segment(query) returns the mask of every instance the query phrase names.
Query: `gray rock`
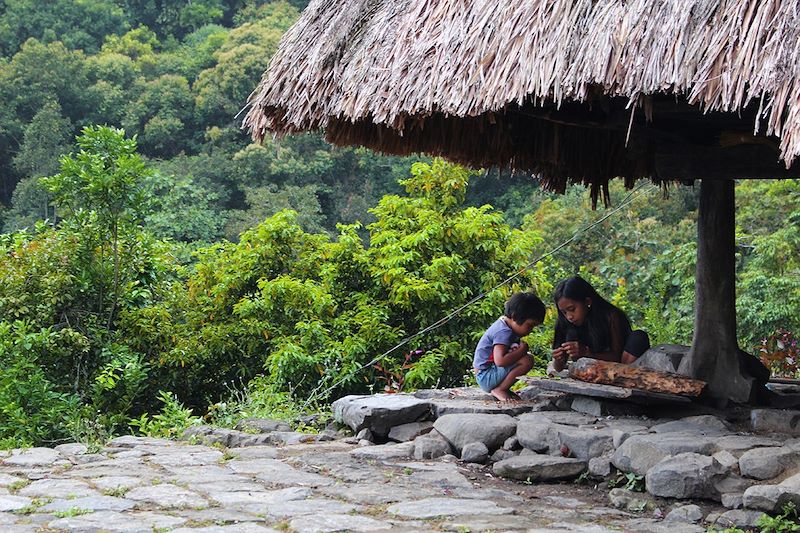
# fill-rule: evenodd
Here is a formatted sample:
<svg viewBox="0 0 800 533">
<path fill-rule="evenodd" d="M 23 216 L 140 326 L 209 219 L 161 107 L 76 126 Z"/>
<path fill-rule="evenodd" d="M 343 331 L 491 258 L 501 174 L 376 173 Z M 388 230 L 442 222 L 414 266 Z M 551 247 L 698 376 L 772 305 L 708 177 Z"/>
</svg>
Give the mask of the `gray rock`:
<svg viewBox="0 0 800 533">
<path fill-rule="evenodd" d="M 517 416 L 528 412 L 545 409 L 549 407 L 549 403 L 535 402 L 496 402 L 492 396 L 491 401 L 483 400 L 445 399 L 434 399 L 428 400 L 431 405 L 432 419 L 436 419 L 446 415 L 455 414 L 483 414 Z"/>
<path fill-rule="evenodd" d="M 730 451 L 726 450 L 722 450 L 717 452 L 712 455 L 722 466 L 734 472 L 738 472 L 739 465 L 739 461 Z"/>
<path fill-rule="evenodd" d="M 100 531 L 118 533 L 151 533 L 155 529 L 172 529 L 185 522 L 185 518 L 177 517 L 150 512 L 124 513 L 113 511 L 100 511 L 94 513 L 55 520 L 49 523 L 50 528 L 58 530 L 65 530 L 73 532 L 96 532 Z"/>
<path fill-rule="evenodd" d="M 133 508 L 135 504 L 132 500 L 108 496 L 91 496 L 72 499 L 62 499 L 56 500 L 40 508 L 40 511 L 52 513 L 59 512 L 63 512 L 75 509 L 97 511 L 125 511 Z"/>
<path fill-rule="evenodd" d="M 492 501 L 481 501 L 480 509 L 476 509 L 476 501 L 472 499 L 440 498 L 428 498 L 420 500 L 400 503 L 391 506 L 386 510 L 392 514 L 404 517 L 425 519 L 448 516 L 479 515 L 500 515 L 514 513 L 513 509 L 500 507 Z"/>
<path fill-rule="evenodd" d="M 730 528 L 752 528 L 757 526 L 764 513 L 759 511 L 745 510 L 737 509 L 739 510 L 731 510 L 714 517 L 708 516 L 707 521 L 712 523 L 713 527 Z"/>
<path fill-rule="evenodd" d="M 647 491 L 656 496 L 677 498 L 681 499 L 718 497 L 713 487 L 714 481 L 726 473 L 723 467 L 711 457 L 694 453 L 682 453 L 672 457 L 665 459 L 654 466 L 648 471 L 645 478 Z"/>
<path fill-rule="evenodd" d="M 685 505 L 677 507 L 671 511 L 665 516 L 664 520 L 668 522 L 692 523 L 696 523 L 703 519 L 704 514 L 701 508 L 696 505 Z"/>
<path fill-rule="evenodd" d="M 228 468 L 240 474 L 253 474 L 259 481 L 277 486 L 318 487 L 331 485 L 336 482 L 331 478 L 312 472 L 307 472 L 289 465 L 280 460 L 266 459 L 256 459 L 247 461 L 228 461 Z"/>
<path fill-rule="evenodd" d="M 632 472 L 638 475 L 645 475 L 648 470 L 667 457 L 678 454 L 688 452 L 705 455 L 712 453 L 715 447 L 713 438 L 707 437 L 688 436 L 684 434 L 673 435 L 663 434 L 651 434 L 647 435 L 634 435 L 624 441 L 620 447 L 613 453 L 612 462 L 616 468 L 624 472 Z"/>
<path fill-rule="evenodd" d="M 595 477 L 605 478 L 610 475 L 612 466 L 609 455 L 602 455 L 604 456 L 594 457 L 588 460 L 588 470 L 589 474 Z"/>
<path fill-rule="evenodd" d="M 367 428 L 364 428 L 357 432 L 355 436 L 358 441 L 365 440 L 372 442 L 374 442 L 375 438 L 371 430 Z"/>
<path fill-rule="evenodd" d="M 785 469 L 797 463 L 798 453 L 786 447 L 775 447 L 773 448 L 765 447 L 763 448 L 755 448 L 744 453 L 739 459 L 739 469 L 742 475 L 748 477 L 761 480 L 774 478 L 781 474 Z"/>
<path fill-rule="evenodd" d="M 545 481 L 550 480 L 573 479 L 585 471 L 587 467 L 586 462 L 577 459 L 545 455 L 521 455 L 493 464 L 493 471 L 497 476 L 526 481 Z"/>
<path fill-rule="evenodd" d="M 388 437 L 391 440 L 399 442 L 405 442 L 414 440 L 419 436 L 430 432 L 433 427 L 433 422 L 427 421 L 421 422 L 414 422 L 393 427 L 389 432 Z"/>
<path fill-rule="evenodd" d="M 26 497 L 0 494 L 0 512 L 14 511 L 26 507 L 32 503 L 32 499 Z"/>
<path fill-rule="evenodd" d="M 254 513 L 267 515 L 271 519 L 276 520 L 305 515 L 323 516 L 330 514 L 346 514 L 357 508 L 351 504 L 329 499 L 317 498 L 310 498 L 299 501 L 277 501 L 267 504 L 248 506 L 245 508 Z"/>
<path fill-rule="evenodd" d="M 57 461 L 63 459 L 62 455 L 55 449 L 39 447 L 40 448 L 16 449 L 12 450 L 11 455 L 2 460 L 2 464 L 13 466 L 29 467 L 40 466 L 47 466 L 51 465 Z"/>
<path fill-rule="evenodd" d="M 270 433 L 276 431 L 282 431 L 286 432 L 291 431 L 291 426 L 287 423 L 283 421 L 269 419 L 255 418 L 246 418 L 241 420 L 236 424 L 235 429 L 239 431 L 254 431 L 260 433 Z"/>
<path fill-rule="evenodd" d="M 355 431 L 359 431 L 364 428 L 368 428 L 377 435 L 382 437 L 387 436 L 391 428 L 399 425 L 429 419 L 431 412 L 431 403 L 405 394 L 387 394 L 383 395 L 363 396 L 347 396 L 335 401 L 332 405 L 335 420 L 348 426 Z"/>
<path fill-rule="evenodd" d="M 505 450 L 519 450 L 521 447 L 517 438 L 515 434 L 504 441 L 502 448 Z"/>
<path fill-rule="evenodd" d="M 769 433 L 780 433 L 792 435 L 800 435 L 800 410 L 760 409 L 753 409 L 751 412 L 751 427 L 753 431 Z"/>
<path fill-rule="evenodd" d="M 442 531 L 449 531 L 458 533 L 471 532 L 505 532 L 507 533 L 519 531 L 535 532 L 534 528 L 537 524 L 541 523 L 541 519 L 537 519 L 519 515 L 509 515 L 485 517 L 467 515 L 462 517 L 458 517 L 444 523 L 440 526 Z M 598 533 L 595 532 L 583 530 L 583 533 Z M 565 533 L 565 530 L 558 530 L 558 533 Z M 605 531 L 601 533 L 609 533 Z"/>
<path fill-rule="evenodd" d="M 207 451 L 202 451 L 195 453 L 169 453 L 154 455 L 147 458 L 150 463 L 162 466 L 178 467 L 189 466 L 216 465 L 223 457 L 223 453 L 217 450 L 212 450 L 208 449 Z"/>
<path fill-rule="evenodd" d="M 517 456 L 518 452 L 501 448 L 497 450 L 490 456 L 489 461 L 493 463 L 497 462 Z"/>
<path fill-rule="evenodd" d="M 781 441 L 776 439 L 758 436 L 748 435 L 727 435 L 715 439 L 715 444 L 718 450 L 725 450 L 734 453 L 745 451 L 759 447 L 772 447 L 781 446 Z"/>
<path fill-rule="evenodd" d="M 342 514 L 327 514 L 325 515 L 302 516 L 292 519 L 289 525 L 294 532 L 301 533 L 321 533 L 345 531 L 368 532 L 379 530 L 391 529 L 394 526 L 389 522 L 381 521 L 371 518 L 362 516 Z"/>
<path fill-rule="evenodd" d="M 516 432 L 517 421 L 508 415 L 466 414 L 454 414 L 440 417 L 434 422 L 434 427 L 453 447 L 459 454 L 465 445 L 475 442 L 482 442 L 490 452 L 500 448 L 504 441 Z"/>
<path fill-rule="evenodd" d="M 547 452 L 550 448 L 554 448 L 560 446 L 556 429 L 556 425 L 548 418 L 539 413 L 535 414 L 522 415 L 517 423 L 516 436 L 520 445 L 524 448 L 539 453 Z"/>
<path fill-rule="evenodd" d="M 156 446 L 171 446 L 174 442 L 167 439 L 148 437 L 140 437 L 128 435 L 127 436 L 123 436 L 112 439 L 109 443 L 109 447 L 126 448 L 131 448 L 143 445 Z"/>
<path fill-rule="evenodd" d="M 612 440 L 611 431 L 607 428 L 578 428 L 567 426 L 559 425 L 555 427 L 555 431 L 559 445 L 558 450 L 565 446 L 570 450 L 570 456 L 586 461 L 592 458 L 601 456 L 612 450 Z M 557 450 L 551 448 L 549 452 L 553 453 Z"/>
<path fill-rule="evenodd" d="M 572 400 L 571 409 L 574 411 L 598 417 L 607 416 L 634 416 L 643 414 L 645 411 L 644 407 L 636 404 L 624 402 L 617 402 L 610 400 L 606 400 L 578 395 Z"/>
<path fill-rule="evenodd" d="M 279 530 L 248 522 L 236 523 L 225 525 L 219 525 L 202 527 L 180 528 L 171 530 L 171 533 L 279 533 Z"/>
<path fill-rule="evenodd" d="M 594 425 L 597 421 L 597 417 L 571 411 L 543 411 L 541 412 L 528 414 L 520 416 L 520 421 L 528 417 L 532 417 L 538 419 L 544 418 L 555 424 L 578 426 Z"/>
<path fill-rule="evenodd" d="M 742 493 L 756 482 L 752 480 L 743 478 L 736 474 L 731 473 L 715 480 L 713 486 L 717 494 L 736 493 Z"/>
<path fill-rule="evenodd" d="M 743 503 L 743 493 L 727 493 L 721 495 L 721 502 L 723 506 L 729 509 L 737 509 L 742 507 Z"/>
<path fill-rule="evenodd" d="M 302 444 L 306 444 L 333 440 L 333 437 L 323 434 L 314 434 L 298 432 L 282 432 L 276 431 L 268 434 L 268 442 L 273 445 L 280 446 Z"/>
<path fill-rule="evenodd" d="M 649 349 L 630 366 L 664 372 L 677 373 L 681 361 L 690 348 L 688 346 L 672 344 L 660 344 Z"/>
<path fill-rule="evenodd" d="M 124 491 L 134 487 L 149 483 L 150 478 L 144 477 L 122 476 L 105 476 L 107 477 L 90 478 L 90 482 L 98 489 L 104 491 Z"/>
<path fill-rule="evenodd" d="M 54 449 L 63 455 L 67 456 L 80 455 L 87 454 L 88 448 L 85 444 L 77 443 L 67 443 L 56 446 Z"/>
<path fill-rule="evenodd" d="M 255 446 L 249 446 L 237 449 L 233 452 L 236 458 L 241 460 L 256 459 L 264 459 L 266 458 L 273 459 L 278 457 L 278 448 L 267 445 L 257 445 Z M 206 468 L 202 470 L 206 473 Z"/>
<path fill-rule="evenodd" d="M 485 444 L 481 442 L 473 442 L 463 446 L 461 453 L 461 460 L 468 463 L 477 463 L 484 464 L 488 458 L 489 452 Z"/>
<path fill-rule="evenodd" d="M 5 487 L 19 483 L 23 481 L 23 478 L 7 474 L 0 472 L 0 487 Z"/>
<path fill-rule="evenodd" d="M 190 508 L 198 509 L 208 507 L 208 503 L 203 497 L 196 493 L 175 485 L 169 484 L 161 484 L 157 485 L 137 487 L 130 490 L 125 494 L 124 498 L 157 506 L 163 509 Z"/>
<path fill-rule="evenodd" d="M 785 504 L 790 502 L 797 506 L 800 506 L 800 474 L 797 474 L 776 485 L 758 485 L 750 487 L 744 491 L 743 498 L 743 506 L 747 509 L 765 511 L 769 513 L 773 513 L 780 512 Z"/>
<path fill-rule="evenodd" d="M 73 479 L 43 479 L 34 482 L 19 490 L 20 495 L 29 497 L 72 498 L 90 496 L 100 496 L 100 494 L 86 483 L 82 481 Z"/>
<path fill-rule="evenodd" d="M 369 459 L 384 460 L 407 458 L 411 457 L 415 449 L 415 441 L 409 442 L 372 446 L 356 449 L 350 452 L 354 457 Z"/>
<path fill-rule="evenodd" d="M 646 495 L 621 488 L 614 488 L 609 493 L 609 501 L 613 507 L 620 509 L 625 509 L 631 511 L 641 511 L 647 508 L 648 504 L 650 503 L 646 496 Z"/>
<path fill-rule="evenodd" d="M 262 486 L 260 490 L 243 490 L 225 491 L 224 487 L 217 487 L 217 489 L 208 493 L 210 498 L 219 504 L 228 507 L 241 508 L 253 505 L 259 505 L 268 504 L 280 501 L 297 501 L 304 500 L 310 497 L 312 493 L 311 488 L 297 487 L 277 490 L 267 491 Z"/>
<path fill-rule="evenodd" d="M 688 417 L 682 419 L 655 425 L 650 428 L 652 432 L 669 434 L 684 433 L 694 435 L 722 435 L 730 432 L 728 425 L 723 421 L 716 417 L 711 415 L 696 416 Z"/>
</svg>

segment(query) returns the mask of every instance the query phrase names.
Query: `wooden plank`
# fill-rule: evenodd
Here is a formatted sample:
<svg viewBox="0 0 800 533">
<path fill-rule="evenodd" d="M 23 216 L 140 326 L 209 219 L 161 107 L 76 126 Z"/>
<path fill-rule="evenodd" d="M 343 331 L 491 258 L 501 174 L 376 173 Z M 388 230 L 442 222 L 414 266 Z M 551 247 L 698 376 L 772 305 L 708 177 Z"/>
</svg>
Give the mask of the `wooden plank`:
<svg viewBox="0 0 800 533">
<path fill-rule="evenodd" d="M 702 381 L 675 374 L 634 367 L 623 364 L 586 358 L 582 358 L 572 364 L 569 370 L 570 377 L 582 381 L 616 386 L 653 392 L 673 394 L 695 397 L 699 396 L 706 384 Z"/>
</svg>

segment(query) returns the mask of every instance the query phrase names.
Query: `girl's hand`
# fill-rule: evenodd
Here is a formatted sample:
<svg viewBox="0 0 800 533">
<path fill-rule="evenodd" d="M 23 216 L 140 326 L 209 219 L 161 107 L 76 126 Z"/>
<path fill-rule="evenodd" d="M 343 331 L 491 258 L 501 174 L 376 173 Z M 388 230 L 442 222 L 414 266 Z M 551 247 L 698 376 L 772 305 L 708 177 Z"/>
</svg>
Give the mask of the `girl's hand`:
<svg viewBox="0 0 800 533">
<path fill-rule="evenodd" d="M 567 364 L 568 356 L 567 352 L 562 348 L 557 348 L 552 351 L 553 364 L 555 371 L 559 372 L 565 368 Z"/>
<path fill-rule="evenodd" d="M 587 346 L 582 344 L 577 341 L 569 341 L 571 342 L 566 342 L 561 345 L 561 349 L 568 354 L 571 359 L 576 360 L 582 357 L 587 356 L 589 351 Z"/>
</svg>

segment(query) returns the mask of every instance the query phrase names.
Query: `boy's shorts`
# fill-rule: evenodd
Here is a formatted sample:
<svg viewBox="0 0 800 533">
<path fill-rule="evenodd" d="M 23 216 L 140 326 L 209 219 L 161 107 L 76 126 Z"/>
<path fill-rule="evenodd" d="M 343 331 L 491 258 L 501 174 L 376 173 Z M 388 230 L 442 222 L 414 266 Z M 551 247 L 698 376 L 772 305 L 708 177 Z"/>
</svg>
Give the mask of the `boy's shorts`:
<svg viewBox="0 0 800 533">
<path fill-rule="evenodd" d="M 500 384 L 507 376 L 519 363 L 518 361 L 516 364 L 506 367 L 500 367 L 493 365 L 483 370 L 479 371 L 476 377 L 477 382 L 481 389 L 486 392 L 490 392 Z"/>
</svg>

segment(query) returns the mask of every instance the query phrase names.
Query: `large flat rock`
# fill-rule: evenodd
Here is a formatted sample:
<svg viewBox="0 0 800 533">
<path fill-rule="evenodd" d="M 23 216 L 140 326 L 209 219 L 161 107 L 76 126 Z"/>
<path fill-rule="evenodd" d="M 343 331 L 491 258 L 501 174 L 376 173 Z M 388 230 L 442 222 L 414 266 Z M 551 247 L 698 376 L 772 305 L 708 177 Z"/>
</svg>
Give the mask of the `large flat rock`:
<svg viewBox="0 0 800 533">
<path fill-rule="evenodd" d="M 301 533 L 322 533 L 348 531 L 361 532 L 369 532 L 382 530 L 393 529 L 393 525 L 389 522 L 366 517 L 343 514 L 323 514 L 325 515 L 303 516 L 292 519 L 289 524 L 292 530 Z"/>
<path fill-rule="evenodd" d="M 546 455 L 528 454 L 514 457 L 493 464 L 493 472 L 499 476 L 528 482 L 571 479 L 575 478 L 586 470 L 588 463 L 577 459 Z"/>
<path fill-rule="evenodd" d="M 362 396 L 350 395 L 335 401 L 332 405 L 334 417 L 337 421 L 346 425 L 356 432 L 366 428 L 378 436 L 385 437 L 392 427 L 413 422 L 417 422 L 431 418 L 431 402 L 413 397 L 405 394 L 380 394 L 378 395 Z"/>
<path fill-rule="evenodd" d="M 500 515 L 514 513 L 513 509 L 501 507 L 490 501 L 481 502 L 480 506 L 476 508 L 476 501 L 472 499 L 442 498 L 428 498 L 420 500 L 400 503 L 391 506 L 386 510 L 392 514 L 404 517 L 426 519 L 439 517 L 469 515 Z"/>
<path fill-rule="evenodd" d="M 184 518 L 151 512 L 125 513 L 113 511 L 100 511 L 94 513 L 58 519 L 49 523 L 49 527 L 56 530 L 64 530 L 74 532 L 101 532 L 124 533 L 151 533 L 155 530 L 170 530 L 186 522 Z"/>
</svg>

